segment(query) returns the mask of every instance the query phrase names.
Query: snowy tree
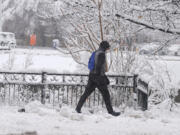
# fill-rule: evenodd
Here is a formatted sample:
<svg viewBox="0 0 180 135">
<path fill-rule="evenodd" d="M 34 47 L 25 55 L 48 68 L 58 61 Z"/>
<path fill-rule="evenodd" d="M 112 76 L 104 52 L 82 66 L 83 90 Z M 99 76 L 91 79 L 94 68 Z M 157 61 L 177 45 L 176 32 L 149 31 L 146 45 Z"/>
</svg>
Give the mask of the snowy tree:
<svg viewBox="0 0 180 135">
<path fill-rule="evenodd" d="M 169 45 L 173 41 L 179 38 L 180 34 L 180 20 L 179 16 L 180 10 L 179 6 L 180 2 L 178 1 L 166 0 L 149 0 L 145 1 L 135 0 L 89 0 L 85 1 L 75 0 L 70 2 L 66 1 L 66 8 L 62 9 L 62 14 L 66 17 L 67 21 L 71 24 L 72 28 L 70 32 L 68 32 L 65 39 L 67 47 L 75 57 L 79 54 L 74 52 L 87 51 L 92 51 L 97 49 L 98 45 L 101 40 L 106 40 L 110 41 L 112 48 L 119 48 L 123 40 L 129 37 L 134 37 L 134 41 L 139 32 L 143 31 L 150 32 L 150 30 L 154 31 L 160 31 L 167 34 L 166 38 L 162 38 L 160 41 L 161 45 L 157 50 L 151 53 L 155 54 L 164 47 Z M 112 67 L 115 72 L 134 72 L 136 66 L 133 66 L 136 58 L 134 53 L 132 52 L 125 53 L 118 50 L 110 54 L 113 56 Z M 175 95 L 171 88 L 166 89 L 166 82 L 171 80 L 170 78 L 166 80 L 162 77 L 166 71 L 162 74 L 156 73 L 150 67 L 148 72 L 153 72 L 153 77 L 155 77 L 156 82 L 160 82 L 155 86 L 158 86 L 158 90 L 157 90 L 152 97 L 159 100 L 163 100 L 171 95 Z M 146 61 L 144 65 L 141 69 L 146 72 L 147 66 L 150 65 Z"/>
<path fill-rule="evenodd" d="M 99 43 L 103 40 L 107 40 L 110 42 L 112 50 L 116 48 L 121 44 L 124 39 L 135 34 L 133 34 L 132 28 L 126 29 L 127 25 L 127 24 L 123 25 L 117 18 L 115 15 L 116 11 L 117 13 L 116 1 L 106 1 L 108 0 L 99 1 L 95 0 L 79 1 L 73 0 L 75 1 L 62 1 L 66 4 L 65 5 L 61 10 L 62 15 L 65 17 L 65 20 L 68 25 L 68 30 L 66 30 L 66 34 L 64 36 L 65 43 L 68 50 L 76 61 L 82 64 L 86 64 L 81 61 L 81 52 L 91 52 L 97 49 L 99 45 Z M 53 17 L 57 19 L 58 19 L 57 15 L 50 14 L 48 18 Z M 130 29 L 132 30 L 131 34 Z M 47 18 L 47 13 L 46 16 Z M 113 66 L 116 67 L 118 66 Z M 126 69 L 128 68 L 123 68 Z"/>
<path fill-rule="evenodd" d="M 169 0 L 165 1 L 164 0 L 154 1 L 141 1 L 135 0 L 131 1 L 119 0 L 110 1 L 110 0 L 95 1 L 91 0 L 87 1 L 75 1 L 77 0 L 69 2 L 65 1 L 68 6 L 65 11 L 68 15 L 72 17 L 70 22 L 76 26 L 81 24 L 86 25 L 91 25 L 92 23 L 97 26 L 90 29 L 95 33 L 94 29 L 99 30 L 99 32 L 95 32 L 98 39 L 109 39 L 113 40 L 117 40 L 121 37 L 128 37 L 129 35 L 133 36 L 138 32 L 147 28 L 149 29 L 162 31 L 162 32 L 171 34 L 172 35 L 179 35 L 179 26 L 180 28 L 179 20 L 180 22 L 179 15 L 179 1 L 173 1 Z M 97 29 L 99 22 L 101 24 L 101 28 Z M 100 19 L 97 17 L 101 16 Z M 100 15 L 99 13 L 100 10 Z"/>
<path fill-rule="evenodd" d="M 145 1 L 147 2 L 141 1 L 129 1 L 128 4 L 129 7 L 126 12 L 118 12 L 116 15 L 117 17 L 137 25 L 141 27 L 139 28 L 146 29 L 157 30 L 167 34 L 169 35 L 165 37 L 168 39 L 162 39 L 162 46 L 156 51 L 158 51 L 164 47 L 164 46 L 169 45 L 170 41 L 172 41 L 178 39 L 180 35 L 180 17 L 179 19 L 180 11 L 180 2 L 175 0 L 162 0 L 154 1 L 156 0 L 152 0 L 150 1 Z"/>
</svg>

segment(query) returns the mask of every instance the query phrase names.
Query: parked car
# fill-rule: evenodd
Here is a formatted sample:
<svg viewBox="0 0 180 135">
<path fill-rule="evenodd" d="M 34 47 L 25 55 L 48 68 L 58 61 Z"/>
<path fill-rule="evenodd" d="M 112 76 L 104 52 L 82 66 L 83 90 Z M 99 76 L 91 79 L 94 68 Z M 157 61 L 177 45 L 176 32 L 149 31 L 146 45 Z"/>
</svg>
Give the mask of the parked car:
<svg viewBox="0 0 180 135">
<path fill-rule="evenodd" d="M 16 43 L 15 34 L 10 32 L 0 32 L 0 49 L 8 49 L 15 48 L 16 47 Z"/>
<path fill-rule="evenodd" d="M 155 51 L 159 46 L 159 45 L 152 43 L 148 43 L 141 45 L 141 48 L 139 50 L 139 54 L 143 55 L 143 54 L 147 55 L 148 54 L 152 54 L 154 50 Z"/>
<path fill-rule="evenodd" d="M 180 56 L 180 44 L 174 44 L 169 46 L 168 47 L 167 49 L 168 55 Z"/>
<path fill-rule="evenodd" d="M 162 50 L 157 50 L 159 49 L 161 45 L 157 43 L 148 43 L 141 45 L 141 46 L 139 50 L 139 54 L 143 55 L 147 55 L 152 54 L 156 51 L 157 51 L 156 54 L 159 55 L 166 55 L 167 54 L 167 50 L 164 48 L 160 49 Z"/>
</svg>

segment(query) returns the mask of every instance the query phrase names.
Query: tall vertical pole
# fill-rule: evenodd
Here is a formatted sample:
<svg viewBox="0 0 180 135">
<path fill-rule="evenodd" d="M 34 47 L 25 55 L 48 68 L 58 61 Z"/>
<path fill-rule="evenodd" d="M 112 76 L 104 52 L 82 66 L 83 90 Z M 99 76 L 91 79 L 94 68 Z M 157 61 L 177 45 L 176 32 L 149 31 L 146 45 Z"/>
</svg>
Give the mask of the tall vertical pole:
<svg viewBox="0 0 180 135">
<path fill-rule="evenodd" d="M 2 21 L 2 4 L 3 6 L 2 0 L 1 0 L 0 5 L 0 30 L 1 32 L 1 27 L 2 23 L 1 25 Z"/>
<path fill-rule="evenodd" d="M 102 0 L 98 0 L 98 4 L 99 18 L 100 30 L 101 36 L 101 40 L 103 40 L 103 32 L 102 19 L 101 11 L 102 7 Z"/>
</svg>

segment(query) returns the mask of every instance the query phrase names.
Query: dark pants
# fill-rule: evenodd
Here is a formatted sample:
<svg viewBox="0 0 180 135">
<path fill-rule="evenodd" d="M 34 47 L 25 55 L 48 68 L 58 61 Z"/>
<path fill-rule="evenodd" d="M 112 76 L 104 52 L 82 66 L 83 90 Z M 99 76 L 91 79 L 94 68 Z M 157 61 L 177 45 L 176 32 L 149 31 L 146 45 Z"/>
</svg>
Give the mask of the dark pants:
<svg viewBox="0 0 180 135">
<path fill-rule="evenodd" d="M 81 97 L 76 108 L 76 109 L 81 110 L 82 107 L 87 98 L 95 89 L 96 88 L 98 88 L 100 91 L 102 95 L 105 102 L 105 103 L 108 113 L 112 113 L 113 111 L 112 104 L 111 106 L 110 96 L 107 86 L 109 83 L 109 81 L 106 76 L 101 76 L 91 75 L 90 73 L 88 83 L 86 87 L 85 91 Z"/>
</svg>

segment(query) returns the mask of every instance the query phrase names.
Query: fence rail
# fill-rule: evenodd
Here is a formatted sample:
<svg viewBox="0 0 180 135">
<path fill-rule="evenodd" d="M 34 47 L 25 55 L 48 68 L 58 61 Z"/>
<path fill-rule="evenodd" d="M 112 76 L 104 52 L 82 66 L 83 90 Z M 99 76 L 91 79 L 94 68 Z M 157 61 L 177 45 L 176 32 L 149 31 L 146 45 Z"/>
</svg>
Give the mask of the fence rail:
<svg viewBox="0 0 180 135">
<path fill-rule="evenodd" d="M 43 104 L 48 103 L 55 105 L 60 105 L 65 104 L 72 105 L 76 105 L 80 97 L 84 91 L 87 83 L 88 78 L 88 74 L 68 74 L 48 73 L 44 72 L 40 73 L 13 72 L 12 72 L 0 72 L 0 103 L 14 105 L 18 105 L 25 104 L 34 100 L 40 100 Z M 127 106 L 135 106 L 136 102 L 134 96 L 137 91 L 137 75 L 107 75 L 110 80 L 110 85 L 108 86 L 110 91 L 112 104 L 116 106 L 124 105 Z M 92 106 L 100 106 L 100 105 L 104 106 L 104 102 L 100 93 L 98 90 L 95 90 L 93 94 L 86 100 L 85 106 L 91 107 Z"/>
</svg>

